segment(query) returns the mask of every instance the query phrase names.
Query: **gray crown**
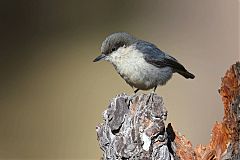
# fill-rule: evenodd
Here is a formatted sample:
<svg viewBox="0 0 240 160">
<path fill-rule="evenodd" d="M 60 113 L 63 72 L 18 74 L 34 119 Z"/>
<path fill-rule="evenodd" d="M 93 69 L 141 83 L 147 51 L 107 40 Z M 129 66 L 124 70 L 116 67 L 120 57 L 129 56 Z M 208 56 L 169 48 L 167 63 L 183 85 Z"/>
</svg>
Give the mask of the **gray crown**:
<svg viewBox="0 0 240 160">
<path fill-rule="evenodd" d="M 123 32 L 116 32 L 118 33 L 114 33 L 108 36 L 103 42 L 101 48 L 101 53 L 107 55 L 118 49 L 120 47 L 124 46 L 128 46 L 132 44 L 137 41 L 137 39 L 131 35 L 127 33 Z"/>
</svg>

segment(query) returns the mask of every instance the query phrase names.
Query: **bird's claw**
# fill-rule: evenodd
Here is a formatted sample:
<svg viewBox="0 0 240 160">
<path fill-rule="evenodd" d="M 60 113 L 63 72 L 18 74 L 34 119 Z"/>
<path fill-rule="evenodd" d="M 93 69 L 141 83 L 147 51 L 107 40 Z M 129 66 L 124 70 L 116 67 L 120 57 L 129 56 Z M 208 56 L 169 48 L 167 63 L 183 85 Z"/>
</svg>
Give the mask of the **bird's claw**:
<svg viewBox="0 0 240 160">
<path fill-rule="evenodd" d="M 133 104 L 133 100 L 136 96 L 136 94 L 134 94 L 130 96 L 129 97 L 126 102 L 130 107 L 130 104 Z"/>
<path fill-rule="evenodd" d="M 147 105 L 150 101 L 150 99 L 152 103 L 154 100 L 153 99 L 155 92 L 151 92 L 149 96 L 147 101 L 146 102 Z"/>
</svg>

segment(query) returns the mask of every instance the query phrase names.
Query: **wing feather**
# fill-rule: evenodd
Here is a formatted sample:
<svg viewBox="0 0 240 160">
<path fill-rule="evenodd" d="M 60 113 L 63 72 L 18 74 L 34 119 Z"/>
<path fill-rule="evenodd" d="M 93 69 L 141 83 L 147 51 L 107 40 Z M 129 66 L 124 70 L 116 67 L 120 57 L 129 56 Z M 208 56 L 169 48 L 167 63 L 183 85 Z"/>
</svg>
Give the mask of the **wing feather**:
<svg viewBox="0 0 240 160">
<path fill-rule="evenodd" d="M 149 63 L 159 68 L 167 67 L 167 66 L 172 68 L 176 71 L 183 71 L 183 72 L 187 71 L 184 67 L 184 66 L 179 63 L 178 62 L 175 58 L 165 53 L 158 48 L 153 44 L 145 41 L 141 41 L 141 40 L 136 42 L 136 48 L 141 51 L 144 55 L 144 59 Z"/>
</svg>

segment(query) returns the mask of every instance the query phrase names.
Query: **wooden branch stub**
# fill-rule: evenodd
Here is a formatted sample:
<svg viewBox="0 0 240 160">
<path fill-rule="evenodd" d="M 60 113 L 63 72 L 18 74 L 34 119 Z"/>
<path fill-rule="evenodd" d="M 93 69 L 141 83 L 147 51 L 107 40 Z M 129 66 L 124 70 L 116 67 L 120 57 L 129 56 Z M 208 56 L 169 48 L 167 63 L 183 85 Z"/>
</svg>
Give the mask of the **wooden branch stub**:
<svg viewBox="0 0 240 160">
<path fill-rule="evenodd" d="M 149 95 L 143 94 L 137 95 L 131 99 L 132 98 L 125 94 L 121 94 L 114 98 L 111 102 L 107 110 L 103 112 L 104 123 L 100 124 L 97 128 L 97 134 L 100 146 L 104 153 L 103 155 L 103 159 L 127 159 L 131 160 L 148 159 L 157 159 L 168 160 L 171 156 L 173 160 L 173 155 L 169 152 L 173 149 L 171 149 L 169 143 L 170 138 L 173 137 L 174 133 L 171 133 L 171 125 L 169 125 L 166 132 L 164 123 L 167 117 L 167 111 L 163 104 L 163 99 L 155 94 Z M 166 134 L 168 130 L 169 134 Z"/>
</svg>

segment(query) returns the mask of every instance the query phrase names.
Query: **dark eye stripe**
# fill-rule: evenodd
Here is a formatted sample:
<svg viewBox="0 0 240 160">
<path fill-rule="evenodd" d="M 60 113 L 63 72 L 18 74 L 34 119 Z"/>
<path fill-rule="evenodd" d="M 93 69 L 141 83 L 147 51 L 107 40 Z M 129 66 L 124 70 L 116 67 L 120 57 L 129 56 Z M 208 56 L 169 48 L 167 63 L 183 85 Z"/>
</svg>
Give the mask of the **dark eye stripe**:
<svg viewBox="0 0 240 160">
<path fill-rule="evenodd" d="M 107 55 L 117 50 L 118 50 L 118 48 L 122 47 L 126 44 L 123 42 L 117 42 L 119 43 L 115 43 L 114 45 L 111 46 L 113 47 L 109 46 L 109 49 L 104 53 Z"/>
<path fill-rule="evenodd" d="M 117 48 L 124 46 L 124 43 L 122 42 L 120 42 L 116 44 Z"/>
</svg>

